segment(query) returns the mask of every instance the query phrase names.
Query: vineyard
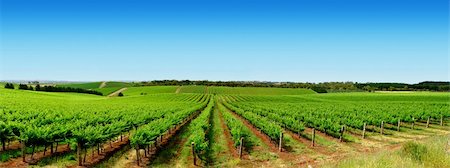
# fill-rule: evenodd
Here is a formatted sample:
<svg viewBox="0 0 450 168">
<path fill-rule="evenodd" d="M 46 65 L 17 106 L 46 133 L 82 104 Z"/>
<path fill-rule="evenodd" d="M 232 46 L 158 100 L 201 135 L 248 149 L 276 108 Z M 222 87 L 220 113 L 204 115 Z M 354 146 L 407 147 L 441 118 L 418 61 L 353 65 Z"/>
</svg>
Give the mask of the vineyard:
<svg viewBox="0 0 450 168">
<path fill-rule="evenodd" d="M 101 83 L 73 84 L 67 86 L 80 86 L 110 93 L 127 86 L 123 97 L 111 97 L 74 93 L 56 93 L 0 88 L 0 167 L 54 166 L 59 167 L 194 167 L 253 167 L 258 166 L 279 167 L 294 166 L 298 167 L 321 166 L 339 161 L 356 155 L 372 153 L 384 149 L 391 149 L 399 147 L 405 142 L 450 134 L 450 94 L 426 92 L 406 93 L 336 93 L 318 94 L 308 89 L 263 88 L 188 86 L 157 86 L 135 87 L 118 83 L 106 83 L 106 87 L 100 89 Z"/>
</svg>

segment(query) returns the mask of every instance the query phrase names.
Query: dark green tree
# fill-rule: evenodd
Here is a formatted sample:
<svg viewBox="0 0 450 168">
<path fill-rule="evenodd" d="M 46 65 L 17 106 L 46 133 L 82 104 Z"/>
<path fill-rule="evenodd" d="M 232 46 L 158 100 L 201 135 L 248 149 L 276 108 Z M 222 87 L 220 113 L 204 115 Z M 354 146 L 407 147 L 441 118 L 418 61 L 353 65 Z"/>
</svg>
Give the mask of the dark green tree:
<svg viewBox="0 0 450 168">
<path fill-rule="evenodd" d="M 6 83 L 4 87 L 4 88 L 9 89 L 14 89 L 14 84 L 10 83 Z"/>
<path fill-rule="evenodd" d="M 19 89 L 24 90 L 28 90 L 29 89 L 27 85 L 25 84 L 19 84 Z"/>
<path fill-rule="evenodd" d="M 35 91 L 40 91 L 41 89 L 40 85 L 38 83 L 35 87 Z"/>
</svg>

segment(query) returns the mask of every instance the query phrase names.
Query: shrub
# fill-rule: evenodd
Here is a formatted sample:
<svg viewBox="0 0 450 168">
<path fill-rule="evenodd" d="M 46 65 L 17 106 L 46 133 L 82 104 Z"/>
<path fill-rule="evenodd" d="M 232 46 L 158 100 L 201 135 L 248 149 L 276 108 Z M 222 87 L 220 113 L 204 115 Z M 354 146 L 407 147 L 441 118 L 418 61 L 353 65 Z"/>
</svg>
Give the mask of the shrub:
<svg viewBox="0 0 450 168">
<path fill-rule="evenodd" d="M 425 156 L 427 153 L 427 147 L 421 144 L 420 144 L 413 142 L 406 142 L 402 147 L 402 151 L 401 149 L 402 154 L 413 159 L 414 160 L 421 162 L 423 161 Z"/>
<path fill-rule="evenodd" d="M 9 89 L 14 89 L 14 85 L 11 83 L 6 83 L 4 87 L 4 88 Z"/>
</svg>

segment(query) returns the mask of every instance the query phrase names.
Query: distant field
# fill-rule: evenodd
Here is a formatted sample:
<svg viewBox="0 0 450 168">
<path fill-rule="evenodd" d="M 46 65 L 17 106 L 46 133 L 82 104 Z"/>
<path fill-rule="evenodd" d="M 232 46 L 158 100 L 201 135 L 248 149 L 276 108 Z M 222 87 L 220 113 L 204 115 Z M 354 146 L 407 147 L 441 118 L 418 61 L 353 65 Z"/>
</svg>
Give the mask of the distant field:
<svg viewBox="0 0 450 168">
<path fill-rule="evenodd" d="M 359 92 L 354 93 L 335 93 L 321 94 L 313 95 L 312 97 L 323 99 L 333 100 L 346 101 L 389 101 L 393 102 L 398 101 L 419 101 L 450 102 L 450 93 L 446 92 L 414 92 L 390 94 L 388 93 L 375 93 Z"/>
<path fill-rule="evenodd" d="M 132 87 L 133 85 L 132 83 L 122 82 L 117 82 L 111 81 L 113 82 L 106 82 L 106 84 L 105 88 L 119 88 L 128 87 Z"/>
<path fill-rule="evenodd" d="M 247 95 L 294 95 L 317 94 L 313 91 L 308 89 L 278 88 L 268 88 L 246 87 L 217 87 L 195 86 L 146 86 L 144 87 L 128 87 L 127 86 L 128 90 L 124 91 L 124 95 L 128 96 L 139 95 L 151 94 L 162 93 L 175 93 L 179 88 L 179 93 L 198 93 L 202 94 L 206 93 L 211 94 L 224 94 Z M 105 95 L 107 95 L 123 87 L 104 87 L 106 88 L 92 89 L 101 92 Z M 110 84 L 108 81 L 107 86 Z M 120 86 L 126 86 L 125 84 Z"/>
<path fill-rule="evenodd" d="M 182 86 L 180 90 L 180 93 L 199 93 L 220 94 L 226 94 L 247 95 L 300 95 L 309 94 L 313 94 L 317 93 L 309 89 L 305 89 L 299 88 L 300 89 L 292 88 L 274 88 L 252 87 L 222 87 L 212 86 L 208 87 L 204 86 Z"/>
<path fill-rule="evenodd" d="M 298 95 L 309 94 L 313 94 L 317 93 L 312 90 L 308 89 L 294 88 L 272 88 L 252 87 L 208 87 L 208 93 L 213 94 L 232 94 L 253 95 Z"/>
<path fill-rule="evenodd" d="M 126 96 L 130 96 L 148 94 L 167 93 L 175 93 L 178 86 L 147 86 L 143 87 L 128 87 L 128 89 L 122 93 Z"/>
<path fill-rule="evenodd" d="M 87 89 L 95 89 L 100 87 L 100 85 L 104 82 L 88 82 L 86 83 L 76 83 L 58 84 L 57 86 L 65 87 L 69 87 Z M 105 84 L 104 88 L 115 88 L 132 87 L 133 85 L 132 83 L 122 82 L 116 82 L 112 81 L 110 82 L 106 82 L 106 86 Z"/>
<path fill-rule="evenodd" d="M 91 89 L 99 92 L 100 92 L 105 96 L 106 96 L 124 87 L 103 87 L 105 88 L 101 88 Z"/>
<path fill-rule="evenodd" d="M 181 86 L 179 94 L 180 93 L 202 93 L 202 94 L 206 93 L 206 86 Z"/>
<path fill-rule="evenodd" d="M 92 89 L 99 88 L 99 87 L 102 82 L 90 82 L 86 83 L 73 83 L 63 84 L 59 84 L 56 86 L 65 87 L 79 88 L 86 89 Z"/>
</svg>

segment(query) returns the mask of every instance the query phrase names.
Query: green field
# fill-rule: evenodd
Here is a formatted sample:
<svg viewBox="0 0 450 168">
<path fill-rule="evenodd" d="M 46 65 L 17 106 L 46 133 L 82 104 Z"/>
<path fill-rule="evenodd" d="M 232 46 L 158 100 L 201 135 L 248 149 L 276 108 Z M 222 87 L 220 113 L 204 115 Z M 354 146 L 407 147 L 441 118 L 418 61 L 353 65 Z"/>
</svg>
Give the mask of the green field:
<svg viewBox="0 0 450 168">
<path fill-rule="evenodd" d="M 208 86 L 210 87 L 204 86 L 181 86 L 180 91 L 180 93 L 198 93 L 202 94 L 206 93 L 211 94 L 223 94 L 244 95 L 297 95 L 310 94 L 314 94 L 317 93 L 309 89 L 305 89 L 297 88 L 299 89 L 291 88 L 278 88 L 244 87 L 228 87 Z"/>
<path fill-rule="evenodd" d="M 336 93 L 318 94 L 308 89 L 186 86 L 155 86 L 135 87 L 122 83 L 105 83 L 110 87 L 98 88 L 101 82 L 82 84 L 72 84 L 68 86 L 90 88 L 108 94 L 126 86 L 125 97 L 108 97 L 76 93 L 59 93 L 4 89 L 0 87 L 0 139 L 5 148 L 0 150 L 0 167 L 29 167 L 32 162 L 40 166 L 71 167 L 78 165 L 106 167 L 130 167 L 138 165 L 156 167 L 193 167 L 193 151 L 198 166 L 215 167 L 258 167 L 262 166 L 275 167 L 305 167 L 309 165 L 331 167 L 348 167 L 353 164 L 362 167 L 383 167 L 383 163 L 375 166 L 377 160 L 391 162 L 385 155 L 391 155 L 402 158 L 410 155 L 411 141 L 418 144 L 426 143 L 429 136 L 444 142 L 443 137 L 450 135 L 450 93 L 420 92 L 390 93 Z M 437 152 L 439 145 L 424 145 L 428 150 L 427 155 L 431 155 L 435 158 L 448 158 L 448 154 Z M 422 160 L 403 160 L 413 167 L 420 167 Z M 239 160 L 240 137 L 244 141 L 243 157 Z M 316 146 L 311 148 L 312 129 L 316 129 L 315 140 Z M 380 151 L 387 154 L 376 156 L 367 151 Z M 370 160 L 362 160 L 354 156 L 368 156 Z M 21 142 L 25 142 L 25 153 L 21 151 Z M 394 148 L 403 149 L 404 153 L 390 150 Z M 50 153 L 58 143 L 59 149 L 54 153 Z M 449 162 L 441 162 L 442 167 L 450 166 Z M 372 166 L 364 165 L 363 161 L 371 162 Z M 281 138 L 282 144 L 282 153 L 278 145 Z M 26 162 L 21 162 L 24 153 Z M 364 130 L 365 139 L 361 138 Z M 340 131 L 344 125 L 345 131 Z M 429 161 L 433 159 L 422 158 Z"/>
<path fill-rule="evenodd" d="M 178 87 L 176 86 L 146 86 L 142 87 L 129 87 L 127 90 L 123 92 L 125 96 L 129 96 L 144 95 L 150 94 L 167 93 L 175 93 Z"/>
<path fill-rule="evenodd" d="M 99 88 L 99 87 L 102 82 L 91 82 L 87 83 L 73 83 L 61 84 L 57 84 L 57 86 L 64 87 L 80 88 L 85 89 L 92 89 Z"/>
<path fill-rule="evenodd" d="M 113 87 L 114 88 L 122 88 L 127 87 L 131 87 L 134 85 L 131 83 L 124 82 L 120 82 L 108 81 L 110 82 L 106 82 L 105 88 Z"/>
<path fill-rule="evenodd" d="M 91 89 L 99 92 L 100 92 L 105 96 L 106 96 L 122 88 L 123 87 L 105 87 L 103 88 L 99 88 Z"/>
</svg>

